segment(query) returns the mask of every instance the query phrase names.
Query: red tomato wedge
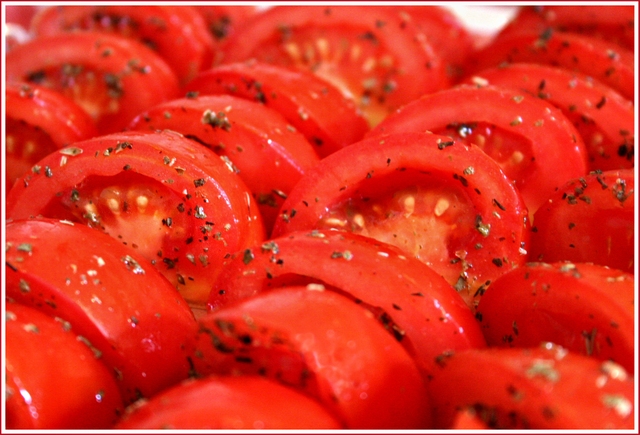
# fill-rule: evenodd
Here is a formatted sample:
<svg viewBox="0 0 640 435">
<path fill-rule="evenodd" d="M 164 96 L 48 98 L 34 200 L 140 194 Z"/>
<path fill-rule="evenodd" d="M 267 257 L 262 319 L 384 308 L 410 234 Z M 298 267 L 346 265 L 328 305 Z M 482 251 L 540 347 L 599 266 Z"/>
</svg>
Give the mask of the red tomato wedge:
<svg viewBox="0 0 640 435">
<path fill-rule="evenodd" d="M 318 162 L 319 158 L 312 146 L 302 134 L 298 132 L 275 110 L 255 102 L 228 95 L 204 95 L 169 101 L 150 108 L 135 118 L 127 128 L 140 131 L 173 130 L 206 146 L 225 158 L 232 165 L 251 191 L 263 217 L 266 229 L 270 231 L 279 209 L 286 196 L 304 173 Z"/>
<path fill-rule="evenodd" d="M 265 291 L 294 284 L 309 283 L 318 284 L 352 298 L 371 310 L 386 328 L 416 361 L 425 378 L 429 377 L 436 360 L 445 352 L 474 347 L 484 347 L 485 343 L 477 323 L 464 301 L 441 276 L 416 258 L 407 257 L 403 251 L 393 246 L 349 232 L 312 230 L 293 233 L 263 243 L 235 254 L 219 276 L 211 291 L 208 304 L 209 310 L 220 309 L 240 299 L 248 298 Z"/>
<path fill-rule="evenodd" d="M 551 262 L 563 261 L 582 262 L 591 262 L 635 274 L 634 249 L 635 237 L 635 178 L 633 168 L 615 171 L 593 172 L 587 176 L 571 180 L 560 187 L 534 215 L 529 256 L 532 261 Z"/>
<path fill-rule="evenodd" d="M 247 61 L 218 66 L 202 72 L 186 86 L 187 91 L 202 94 L 227 94 L 248 99 L 262 104 L 279 112 L 297 130 L 305 136 L 314 147 L 318 155 L 323 157 L 361 139 L 369 128 L 367 122 L 350 99 L 344 96 L 338 88 L 309 71 L 297 70 L 282 66 L 252 61 Z"/>
<path fill-rule="evenodd" d="M 368 138 L 327 157 L 303 176 L 286 200 L 274 228 L 272 237 L 280 237 L 295 231 L 318 229 L 338 229 L 364 235 L 399 247 L 432 267 L 457 289 L 470 306 L 481 296 L 483 288 L 493 279 L 525 261 L 528 238 L 528 215 L 521 196 L 496 163 L 478 147 L 464 145 L 448 137 L 425 133 L 398 133 Z"/>
<path fill-rule="evenodd" d="M 562 68 L 537 64 L 515 63 L 480 71 L 468 80 L 478 86 L 490 85 L 510 88 L 536 96 L 559 108 L 566 117 L 572 122 L 583 139 L 589 158 L 589 170 L 604 170 L 630 168 L 634 165 L 635 112 L 633 102 L 623 97 L 611 88 L 587 76 Z"/>
<path fill-rule="evenodd" d="M 191 379 L 164 391 L 145 403 L 133 405 L 114 429 L 123 430 L 163 429 L 182 430 L 222 429 L 235 430 L 313 429 L 337 430 L 342 428 L 337 419 L 315 400 L 298 391 L 271 380 L 256 376 L 210 376 L 200 379 Z"/>
<path fill-rule="evenodd" d="M 602 4 L 594 5 L 585 4 L 575 5 L 560 5 L 546 4 L 533 6 L 521 6 L 513 18 L 499 33 L 498 37 L 532 31 L 541 33 L 550 29 L 562 32 L 573 32 L 595 37 L 618 44 L 633 52 L 636 38 L 634 34 L 635 11 L 633 5 L 606 5 Z"/>
<path fill-rule="evenodd" d="M 7 200 L 7 217 L 15 219 L 41 216 L 67 220 L 88 225 L 128 245 L 154 265 L 181 293 L 194 306 L 204 304 L 216 274 L 229 254 L 256 243 L 264 238 L 264 229 L 259 212 L 245 183 L 216 153 L 174 132 L 135 132 L 131 131 L 103 136 L 75 143 L 63 153 L 57 152 L 40 161 L 11 191 Z"/>
<path fill-rule="evenodd" d="M 316 398 L 349 429 L 380 429 L 429 428 L 431 420 L 428 395 L 422 378 L 414 362 L 397 341 L 387 333 L 370 312 L 349 299 L 334 292 L 312 290 L 313 287 L 292 287 L 271 291 L 207 314 L 199 319 L 200 328 L 194 354 L 195 371 L 201 375 L 212 373 L 258 374 L 296 388 Z"/>
<path fill-rule="evenodd" d="M 598 38 L 575 33 L 546 31 L 541 33 L 529 32 L 496 39 L 482 49 L 471 55 L 468 68 L 470 72 L 476 72 L 480 70 L 505 64 L 525 62 L 556 66 L 587 75 L 613 88 L 624 97 L 633 101 L 635 85 L 634 52 Z"/>
<path fill-rule="evenodd" d="M 489 346 L 534 347 L 543 342 L 553 342 L 573 352 L 580 353 L 605 361 L 611 360 L 623 366 L 628 373 L 634 374 L 635 339 L 634 334 L 634 279 L 632 275 L 613 269 L 587 263 L 555 263 L 551 265 L 544 263 L 531 263 L 507 273 L 495 280 L 487 290 L 477 309 L 476 317 L 481 320 L 482 329 Z"/>
<path fill-rule="evenodd" d="M 86 30 L 115 33 L 142 42 L 158 53 L 175 72 L 181 83 L 185 83 L 192 78 L 200 71 L 211 67 L 213 63 L 214 43 L 203 16 L 191 6 L 177 5 L 131 5 L 114 4 L 110 5 L 77 6 L 71 5 L 43 8 L 34 18 L 31 28 L 37 38 L 67 32 Z"/>
<path fill-rule="evenodd" d="M 99 32 L 69 32 L 33 39 L 12 49 L 6 56 L 6 82 L 23 81 L 52 88 L 75 101 L 95 120 L 100 134 L 121 130 L 141 111 L 153 105 L 176 97 L 179 93 L 179 84 L 175 74 L 161 57 L 140 42 L 120 36 Z"/>
<path fill-rule="evenodd" d="M 123 412 L 123 402 L 113 374 L 74 333 L 63 319 L 51 317 L 33 308 L 18 304 L 10 303 L 5 305 L 5 318 L 6 352 L 5 356 L 6 392 L 5 408 L 6 428 L 11 430 L 92 429 L 110 429 Z"/>
<path fill-rule="evenodd" d="M 286 5 L 271 8 L 256 16 L 229 41 L 225 62 L 231 63 L 254 58 L 259 61 L 309 70 L 332 83 L 352 98 L 363 112 L 370 125 L 375 125 L 388 114 L 400 106 L 422 95 L 449 86 L 445 65 L 430 44 L 427 37 L 407 15 L 396 8 L 345 6 L 297 6 Z"/>
<path fill-rule="evenodd" d="M 26 83 L 14 82 L 8 82 L 5 88 L 5 102 L 6 106 L 5 117 L 6 169 L 7 190 L 38 161 L 56 150 L 77 141 L 90 138 L 98 134 L 94 122 L 86 112 L 72 100 L 51 89 Z"/>
<path fill-rule="evenodd" d="M 609 430 L 620 429 L 632 429 L 634 425 L 634 381 L 622 367 L 612 362 L 604 362 L 582 355 L 572 353 L 561 347 L 550 343 L 539 347 L 520 349 L 493 348 L 472 349 L 452 355 L 443 362 L 441 370 L 432 382 L 432 387 L 439 392 L 433 399 L 433 409 L 436 428 L 450 428 L 457 411 L 470 406 L 476 410 L 476 415 L 484 417 L 485 423 L 492 429 L 582 430 L 587 429 Z"/>
<path fill-rule="evenodd" d="M 437 134 L 450 136 L 458 142 L 477 145 L 498 163 L 520 192 L 531 215 L 554 191 L 568 179 L 585 175 L 587 171 L 587 155 L 585 146 L 578 132 L 562 112 L 546 102 L 519 91 L 491 86 L 479 87 L 468 85 L 463 85 L 424 96 L 408 104 L 388 117 L 368 134 L 372 137 L 383 133 L 418 132 L 428 131 Z"/>
<path fill-rule="evenodd" d="M 82 343 L 88 347 L 116 378 L 125 404 L 144 396 L 148 397 L 188 376 L 190 369 L 189 355 L 186 350 L 197 328 L 196 322 L 188 306 L 169 282 L 131 248 L 99 232 L 82 225 L 74 225 L 70 222 L 45 219 L 35 219 L 20 221 L 10 221 L 6 227 L 6 266 L 7 296 L 13 300 L 34 307 L 52 316 L 61 318 L 69 324 Z"/>
</svg>

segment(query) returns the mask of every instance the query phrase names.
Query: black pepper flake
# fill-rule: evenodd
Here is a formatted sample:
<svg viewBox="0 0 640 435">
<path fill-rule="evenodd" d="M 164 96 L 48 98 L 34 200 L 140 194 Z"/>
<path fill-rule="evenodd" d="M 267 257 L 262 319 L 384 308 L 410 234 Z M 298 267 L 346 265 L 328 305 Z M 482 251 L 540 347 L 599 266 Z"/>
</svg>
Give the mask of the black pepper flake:
<svg viewBox="0 0 640 435">
<path fill-rule="evenodd" d="M 243 254 L 243 263 L 246 265 L 248 265 L 255 257 L 251 249 L 246 249 Z"/>
<path fill-rule="evenodd" d="M 606 96 L 602 96 L 601 100 L 597 103 L 595 107 L 598 109 L 600 109 L 605 105 L 606 101 L 607 101 Z"/>
<path fill-rule="evenodd" d="M 445 149 L 447 147 L 452 146 L 456 143 L 453 141 L 442 141 L 438 143 L 438 149 L 441 150 Z"/>
<path fill-rule="evenodd" d="M 207 181 L 203 178 L 199 178 L 201 179 L 195 179 L 193 182 L 195 187 L 197 188 L 203 186 L 206 182 Z"/>
<path fill-rule="evenodd" d="M 503 261 L 499 258 L 494 258 L 493 260 L 492 258 L 492 263 L 498 267 L 502 267 L 503 265 Z"/>
</svg>

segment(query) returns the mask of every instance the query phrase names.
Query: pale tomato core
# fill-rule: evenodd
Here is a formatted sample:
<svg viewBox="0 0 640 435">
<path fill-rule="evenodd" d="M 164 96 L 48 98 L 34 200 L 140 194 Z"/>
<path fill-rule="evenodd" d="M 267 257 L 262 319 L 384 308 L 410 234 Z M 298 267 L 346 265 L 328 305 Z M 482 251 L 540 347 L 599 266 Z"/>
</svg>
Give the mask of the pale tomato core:
<svg viewBox="0 0 640 435">
<path fill-rule="evenodd" d="M 369 199 L 350 199 L 333 207 L 320 221 L 319 228 L 344 230 L 370 237 L 403 249 L 409 255 L 413 255 L 442 274 L 448 282 L 455 283 L 464 269 L 464 259 L 468 243 L 472 236 L 469 230 L 475 227 L 475 213 L 471 212 L 469 203 L 458 189 L 435 183 L 427 186 L 417 185 Z"/>
</svg>

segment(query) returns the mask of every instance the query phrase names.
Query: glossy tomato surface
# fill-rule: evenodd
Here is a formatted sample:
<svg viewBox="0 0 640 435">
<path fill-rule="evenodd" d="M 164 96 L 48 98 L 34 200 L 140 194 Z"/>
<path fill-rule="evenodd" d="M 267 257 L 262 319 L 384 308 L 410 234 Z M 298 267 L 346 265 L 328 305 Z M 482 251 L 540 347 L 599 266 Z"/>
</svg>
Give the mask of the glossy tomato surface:
<svg viewBox="0 0 640 435">
<path fill-rule="evenodd" d="M 263 218 L 267 233 L 269 233 L 282 202 L 303 174 L 318 162 L 319 158 L 312 146 L 303 135 L 294 129 L 279 112 L 255 101 L 251 101 L 231 95 L 198 95 L 162 103 L 143 112 L 134 119 L 128 129 L 145 131 L 170 130 L 178 132 L 212 150 L 224 158 L 226 163 L 231 165 L 250 190 Z"/>
<path fill-rule="evenodd" d="M 469 82 L 481 87 L 489 85 L 510 88 L 536 96 L 559 108 L 565 116 L 573 123 L 583 140 L 589 157 L 589 170 L 601 170 L 631 168 L 634 164 L 635 115 L 633 102 L 625 98 L 608 86 L 586 75 L 555 66 L 527 63 L 513 63 L 480 71 L 470 78 Z"/>
<path fill-rule="evenodd" d="M 635 177 L 633 169 L 590 172 L 590 175 L 571 180 L 561 186 L 535 214 L 532 228 L 529 257 L 532 261 L 553 262 L 559 261 L 590 262 L 635 274 L 635 194 Z"/>
<path fill-rule="evenodd" d="M 483 332 L 490 346 L 507 347 L 534 347 L 543 342 L 553 342 L 573 352 L 580 353 L 603 361 L 610 360 L 622 365 L 629 374 L 634 374 L 635 339 L 634 332 L 634 306 L 635 296 L 633 275 L 609 268 L 588 263 L 572 263 L 564 262 L 551 264 L 541 263 L 530 263 L 503 275 L 492 283 L 481 300 L 476 315 L 481 323 Z"/>
<path fill-rule="evenodd" d="M 435 427 L 442 428 L 450 427 L 458 410 L 470 406 L 490 428 L 518 430 L 528 429 L 581 430 L 598 428 L 602 430 L 631 429 L 634 425 L 634 380 L 621 366 L 607 361 L 603 362 L 586 356 L 572 353 L 559 346 L 548 343 L 539 347 L 519 349 L 490 348 L 484 349 L 473 349 L 451 355 L 442 361 L 441 371 L 433 378 L 432 387 L 438 391 L 433 400 Z"/>
<path fill-rule="evenodd" d="M 186 348 L 196 329 L 195 319 L 185 302 L 169 282 L 131 248 L 101 233 L 82 225 L 75 225 L 71 222 L 46 219 L 10 221 L 6 227 L 6 266 L 7 296 L 13 300 L 37 308 L 51 316 L 58 317 L 69 323 L 75 333 L 82 337 L 80 341 L 85 344 L 116 378 L 126 404 L 140 397 L 147 397 L 189 376 L 190 365 Z"/>
<path fill-rule="evenodd" d="M 174 71 L 182 84 L 194 77 L 198 72 L 213 66 L 214 42 L 203 16 L 191 6 L 179 5 L 131 5 L 113 4 L 111 5 L 66 5 L 62 7 L 53 7 L 43 8 L 33 19 L 31 29 L 37 38 L 61 33 L 86 30 L 113 33 L 142 42 L 160 55 Z"/>
<path fill-rule="evenodd" d="M 386 332 L 370 312 L 344 296 L 328 291 L 317 291 L 316 287 L 296 287 L 271 291 L 207 314 L 199 319 L 200 326 L 194 354 L 194 367 L 199 374 L 259 374 L 299 389 L 316 398 L 333 413 L 348 429 L 376 429 L 430 428 L 429 398 L 422 378 L 413 360 L 396 340 Z"/>
<path fill-rule="evenodd" d="M 261 217 L 246 185 L 218 155 L 200 144 L 174 132 L 126 132 L 98 137 L 74 144 L 72 156 L 50 155 L 40 162 L 8 196 L 7 217 L 15 219 L 40 215 L 84 224 L 108 234 L 134 249 L 140 257 L 146 258 L 174 285 L 189 302 L 198 305 L 205 302 L 213 279 L 227 255 L 263 239 L 264 233 Z M 64 165 L 60 165 L 61 157 L 65 157 Z"/>
<path fill-rule="evenodd" d="M 528 221 L 527 210 L 520 194 L 508 179 L 495 161 L 477 147 L 464 145 L 448 137 L 427 133 L 398 133 L 368 138 L 325 158 L 302 178 L 286 200 L 274 228 L 273 237 L 280 237 L 295 231 L 318 229 L 338 229 L 364 235 L 396 246 L 435 269 L 472 305 L 481 297 L 482 289 L 498 276 L 525 261 L 528 238 Z"/>
<path fill-rule="evenodd" d="M 74 142 L 92 137 L 98 134 L 94 121 L 88 114 L 70 98 L 48 88 L 23 82 L 8 82 L 5 91 L 5 101 L 6 105 L 5 120 L 6 167 L 7 191 L 17 179 L 26 173 L 35 163 L 49 154 Z"/>
<path fill-rule="evenodd" d="M 543 101 L 519 91 L 490 86 L 480 87 L 462 85 L 435 93 L 426 95 L 406 105 L 380 123 L 368 136 L 406 132 L 428 132 L 450 136 L 458 142 L 476 145 L 495 160 L 520 192 L 531 216 L 556 188 L 570 178 L 585 175 L 587 171 L 587 155 L 584 143 L 577 131 L 560 110 Z"/>
<path fill-rule="evenodd" d="M 317 154 L 322 157 L 361 139 L 369 128 L 367 122 L 353 101 L 341 93 L 339 88 L 318 76 L 312 72 L 263 62 L 258 62 L 254 60 L 224 64 L 202 72 L 184 87 L 187 91 L 205 95 L 212 94 L 227 94 L 248 99 L 262 104 L 277 111 L 288 120 L 292 127 L 304 135 L 313 146 Z"/>
<path fill-rule="evenodd" d="M 87 31 L 56 34 L 31 40 L 12 49 L 6 56 L 6 81 L 24 81 L 52 88 L 75 101 L 95 120 L 99 133 L 104 134 L 121 130 L 142 110 L 159 102 L 178 97 L 179 85 L 176 75 L 159 55 L 140 42 L 109 33 Z"/>
<path fill-rule="evenodd" d="M 220 275 L 209 296 L 209 308 L 212 312 L 238 300 L 249 298 L 266 291 L 292 285 L 313 284 L 348 296 L 372 312 L 385 328 L 407 351 L 415 360 L 426 379 L 431 375 L 437 357 L 444 352 L 475 347 L 485 347 L 485 342 L 478 325 L 463 299 L 439 274 L 420 261 L 394 246 L 350 232 L 330 230 L 311 230 L 291 233 L 236 253 Z"/>
<path fill-rule="evenodd" d="M 54 318 L 26 305 L 7 303 L 5 314 L 6 353 L 4 362 L 6 378 L 6 396 L 4 413 L 7 429 L 20 430 L 67 429 L 108 429 L 112 427 L 124 410 L 123 402 L 113 373 L 74 332 L 68 322 L 60 318 Z"/>
<path fill-rule="evenodd" d="M 375 7 L 361 8 L 353 5 L 321 6 L 282 5 L 269 9 L 258 15 L 231 39 L 228 44 L 226 62 L 237 62 L 254 58 L 259 61 L 309 70 L 332 83 L 352 98 L 364 113 L 370 125 L 375 125 L 391 111 L 421 95 L 447 86 L 449 82 L 444 64 L 429 42 L 425 35 L 408 16 L 395 8 Z"/>
<path fill-rule="evenodd" d="M 210 376 L 205 378 L 188 380 L 161 393 L 145 403 L 133 405 L 116 426 L 117 430 L 143 430 L 147 429 L 198 430 L 206 429 L 249 430 L 299 429 L 306 430 L 337 430 L 343 428 L 336 418 L 317 401 L 294 389 L 260 376 Z"/>
</svg>

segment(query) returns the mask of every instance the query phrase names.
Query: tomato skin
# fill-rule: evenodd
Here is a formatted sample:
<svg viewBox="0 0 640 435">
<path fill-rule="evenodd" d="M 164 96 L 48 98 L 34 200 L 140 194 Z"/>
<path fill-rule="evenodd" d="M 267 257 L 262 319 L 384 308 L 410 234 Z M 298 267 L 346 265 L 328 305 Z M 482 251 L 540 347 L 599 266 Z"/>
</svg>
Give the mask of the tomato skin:
<svg viewBox="0 0 640 435">
<path fill-rule="evenodd" d="M 90 349 L 77 338 L 73 331 L 67 328 L 64 320 L 51 317 L 31 307 L 14 303 L 7 303 L 5 314 L 6 354 L 5 365 L 7 396 L 5 406 L 6 428 L 12 429 L 110 429 L 123 411 L 123 403 L 118 387 L 111 371 L 98 360 Z"/>
<path fill-rule="evenodd" d="M 437 229 L 424 240 L 410 237 L 410 233 L 425 232 L 428 227 L 426 222 L 417 221 L 414 228 L 399 214 L 392 220 L 381 220 L 382 224 L 393 226 L 388 233 L 378 233 L 375 238 L 400 247 L 412 255 L 420 256 L 458 290 L 468 304 L 481 297 L 482 289 L 487 283 L 507 270 L 524 263 L 526 256 L 524 251 L 529 237 L 527 211 L 520 195 L 495 162 L 477 147 L 464 145 L 444 136 L 426 133 L 399 133 L 367 138 L 327 157 L 303 176 L 286 200 L 274 228 L 272 238 L 283 236 L 294 231 L 336 228 L 360 233 L 364 229 L 358 225 L 333 225 L 329 211 L 343 207 L 354 198 L 369 204 L 376 204 L 375 198 L 412 186 L 424 186 L 427 191 L 432 184 L 448 189 L 447 208 L 444 212 L 437 205 L 426 210 L 427 216 L 416 216 L 431 221 L 431 216 L 447 218 L 448 210 L 461 222 L 442 221 L 447 229 Z M 442 253 L 433 241 L 439 238 L 446 247 Z"/>
<path fill-rule="evenodd" d="M 320 157 L 324 157 L 361 139 L 369 128 L 365 119 L 352 101 L 340 93 L 338 88 L 309 71 L 298 70 L 279 65 L 273 65 L 262 62 L 248 61 L 221 65 L 202 72 L 185 87 L 187 91 L 202 94 L 227 94 L 259 102 L 279 112 L 294 127 L 306 137 Z"/>
<path fill-rule="evenodd" d="M 529 260 L 537 262 L 545 262 L 570 261 L 579 263 L 590 262 L 621 270 L 635 275 L 634 251 L 635 235 L 634 225 L 635 189 L 635 181 L 634 168 L 601 172 L 592 172 L 587 176 L 567 181 L 564 185 L 560 187 L 536 213 L 531 231 L 531 242 L 529 252 Z"/>
<path fill-rule="evenodd" d="M 229 159 L 246 185 L 250 189 L 262 215 L 266 231 L 270 232 L 279 208 L 286 196 L 304 173 L 318 162 L 319 158 L 312 146 L 301 133 L 295 131 L 279 113 L 272 109 L 255 102 L 228 95 L 204 95 L 169 101 L 150 108 L 135 118 L 128 128 L 132 130 L 149 131 L 169 129 L 178 132 L 198 142 Z"/>
<path fill-rule="evenodd" d="M 120 430 L 163 429 L 288 429 L 343 429 L 337 420 L 315 400 L 295 390 L 268 379 L 256 376 L 211 376 L 203 378 L 188 380 L 163 392 L 141 405 L 133 405 L 130 410 L 114 428 Z"/>
<path fill-rule="evenodd" d="M 264 239 L 264 229 L 260 215 L 244 182 L 212 151 L 174 132 L 147 133 L 131 131 L 98 137 L 73 144 L 76 156 L 68 156 L 64 165 L 60 167 L 60 155 L 50 155 L 40 162 L 37 173 L 33 171 L 18 182 L 7 198 L 7 217 L 15 219 L 39 215 L 86 224 L 133 246 L 172 282 L 189 302 L 196 306 L 205 302 L 212 282 L 226 255 Z"/>
<path fill-rule="evenodd" d="M 493 282 L 478 305 L 477 316 L 481 321 L 483 332 L 490 346 L 515 347 L 534 347 L 543 342 L 553 342 L 572 352 L 581 353 L 603 361 L 611 360 L 623 366 L 628 373 L 634 374 L 634 280 L 632 275 L 613 269 L 587 263 L 576 264 L 572 263 L 530 263 L 503 275 Z"/>
<path fill-rule="evenodd" d="M 634 152 L 635 122 L 633 102 L 623 97 L 611 88 L 587 76 L 562 68 L 545 65 L 522 63 L 513 63 L 477 72 L 468 82 L 481 86 L 489 85 L 513 88 L 539 97 L 559 108 L 567 118 L 571 120 L 583 139 L 589 156 L 589 170 L 608 170 L 634 167 Z"/>
<path fill-rule="evenodd" d="M 413 131 L 418 132 L 427 131 L 443 135 L 450 135 L 457 141 L 477 144 L 497 162 L 521 193 L 531 215 L 553 192 L 569 178 L 582 176 L 587 173 L 587 155 L 584 143 L 576 130 L 560 111 L 548 103 L 516 91 L 499 87 L 487 86 L 478 88 L 470 85 L 461 85 L 457 87 L 426 95 L 406 105 L 380 123 L 368 136 Z M 482 125 L 488 125 L 493 132 L 484 134 Z"/>
<path fill-rule="evenodd" d="M 433 378 L 432 387 L 440 393 L 433 397 L 433 411 L 436 428 L 450 428 L 457 411 L 469 406 L 477 409 L 476 415 L 485 415 L 490 428 L 515 429 L 546 429 L 555 430 L 598 429 L 602 430 L 631 429 L 634 425 L 634 380 L 616 363 L 604 362 L 568 351 L 559 346 L 547 343 L 541 347 L 518 349 L 499 348 L 473 349 L 451 355 L 443 361 L 440 373 Z"/>
<path fill-rule="evenodd" d="M 114 33 L 143 42 L 159 54 L 175 72 L 182 85 L 191 79 L 200 71 L 211 67 L 213 63 L 214 44 L 202 15 L 191 6 L 177 5 L 106 5 L 84 6 L 67 5 L 45 8 L 35 16 L 31 28 L 37 38 L 60 33 L 87 30 Z"/>
<path fill-rule="evenodd" d="M 188 376 L 190 368 L 187 349 L 196 329 L 195 319 L 185 302 L 166 279 L 154 271 L 153 267 L 131 249 L 106 235 L 84 226 L 48 219 L 8 221 L 6 228 L 7 237 L 6 266 L 7 296 L 17 302 L 34 307 L 51 316 L 59 317 L 70 323 L 75 333 L 85 338 L 83 342 L 98 354 L 110 372 L 114 373 L 125 404 L 141 397 L 148 397 Z M 52 257 L 57 260 L 52 268 Z"/>
<path fill-rule="evenodd" d="M 425 34 L 420 31 L 412 20 L 395 8 L 347 6 L 297 6 L 285 5 L 268 9 L 253 19 L 228 42 L 226 64 L 254 58 L 259 61 L 310 70 L 337 86 L 343 93 L 352 97 L 367 119 L 370 126 L 375 125 L 390 112 L 425 93 L 441 89 L 449 85 L 444 64 L 430 44 Z"/>
<path fill-rule="evenodd" d="M 411 358 L 394 338 L 390 336 L 369 311 L 343 296 L 331 291 L 317 291 L 310 287 L 293 286 L 264 293 L 199 317 L 200 328 L 194 351 L 194 368 L 198 374 L 258 374 L 296 388 L 317 399 L 349 429 L 375 428 L 381 429 L 430 428 L 429 398 L 419 371 Z"/>
<path fill-rule="evenodd" d="M 425 378 L 433 371 L 436 358 L 444 352 L 486 345 L 477 323 L 464 301 L 446 281 L 428 266 L 416 259 L 405 256 L 404 252 L 391 245 L 345 231 L 325 231 L 316 230 L 290 233 L 235 254 L 219 276 L 211 291 L 208 302 L 210 312 L 264 292 L 304 281 L 319 284 L 352 298 L 373 309 L 384 326 L 416 361 Z"/>
<path fill-rule="evenodd" d="M 635 14 L 633 6 L 579 5 L 556 5 L 548 4 L 535 6 L 523 6 L 519 8 L 516 14 L 512 19 L 499 33 L 497 37 L 502 38 L 508 35 L 524 32 L 534 32 L 541 33 L 550 29 L 561 32 L 573 32 L 588 35 L 619 44 L 629 50 L 634 50 L 635 43 L 634 28 Z"/>
<path fill-rule="evenodd" d="M 6 112 L 5 110 L 7 173 L 7 192 L 14 182 L 35 164 L 39 160 L 55 150 L 77 141 L 90 138 L 98 134 L 93 121 L 85 111 L 71 100 L 56 92 L 47 88 L 26 83 L 8 82 L 5 88 Z"/>
<path fill-rule="evenodd" d="M 49 87 L 71 98 L 89 113 L 95 121 L 100 135 L 122 129 L 141 111 L 157 103 L 178 97 L 179 91 L 178 79 L 175 74 L 161 57 L 140 42 L 107 33 L 87 31 L 64 33 L 33 39 L 11 50 L 6 57 L 6 72 L 7 82 L 22 81 Z"/>
<path fill-rule="evenodd" d="M 607 42 L 596 38 L 580 34 L 565 32 L 545 32 L 541 34 L 534 32 L 528 32 L 495 39 L 480 50 L 470 56 L 468 70 L 471 73 L 508 63 L 522 62 L 535 63 L 558 66 L 564 68 L 590 76 L 614 89 L 627 99 L 634 101 L 635 78 L 634 67 L 634 53 L 621 47 L 613 46 Z"/>
</svg>

